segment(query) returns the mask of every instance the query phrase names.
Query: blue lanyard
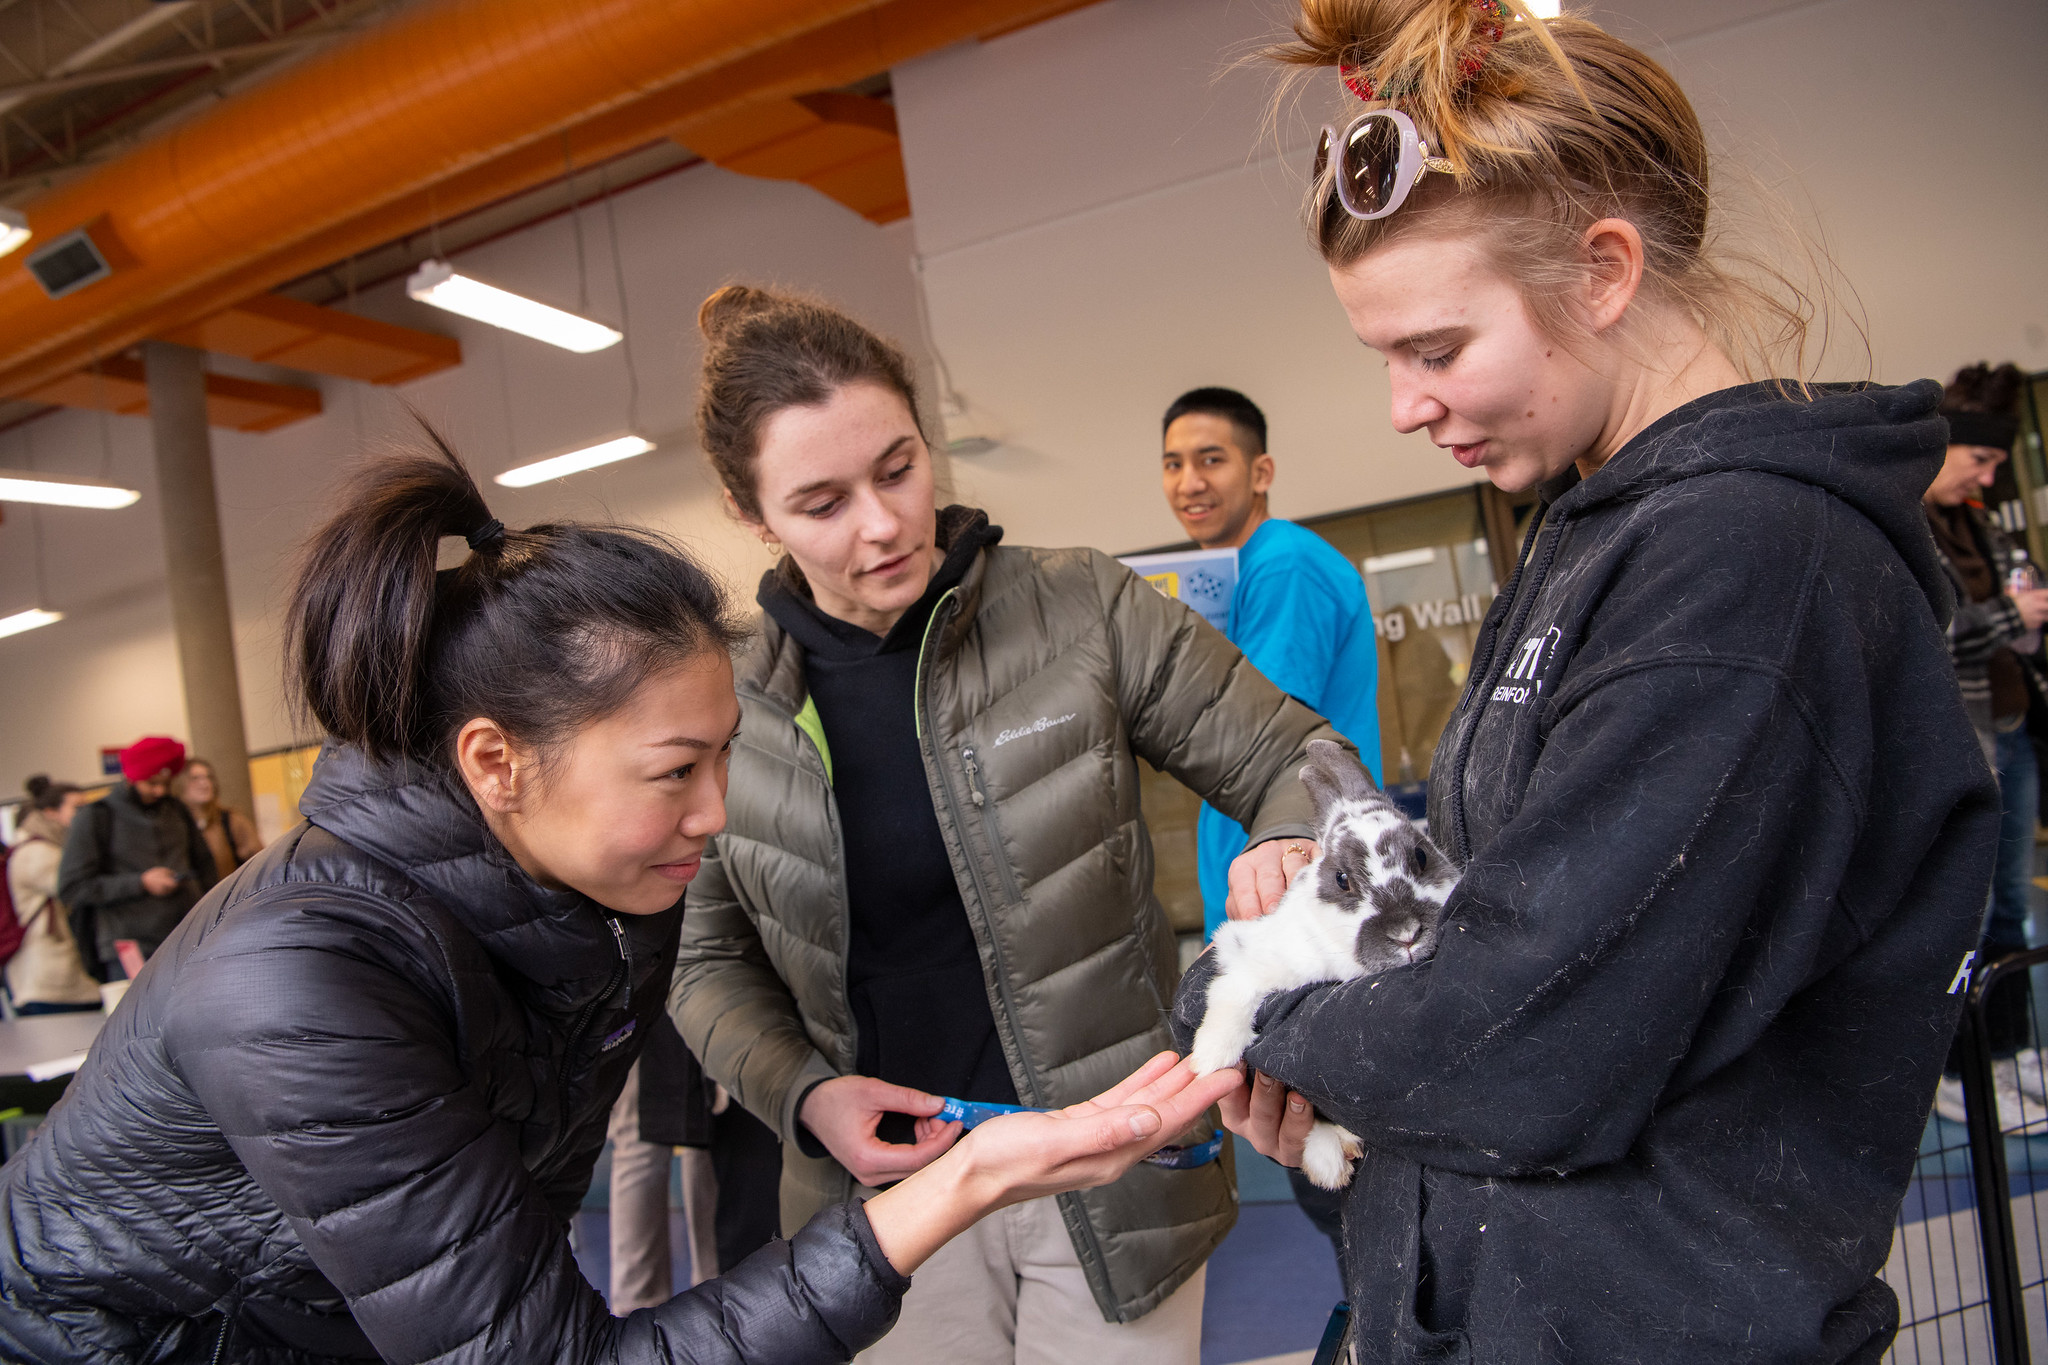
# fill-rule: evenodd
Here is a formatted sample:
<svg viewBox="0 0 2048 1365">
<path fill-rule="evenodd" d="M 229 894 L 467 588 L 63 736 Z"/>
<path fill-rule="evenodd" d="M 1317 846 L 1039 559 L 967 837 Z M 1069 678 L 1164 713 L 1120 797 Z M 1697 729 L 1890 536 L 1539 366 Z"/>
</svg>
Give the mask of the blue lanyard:
<svg viewBox="0 0 2048 1365">
<path fill-rule="evenodd" d="M 942 1107 L 936 1117 L 945 1122 L 961 1121 L 970 1130 L 981 1123 L 1006 1114 L 1049 1111 L 1021 1106 L 969 1101 L 942 1096 Z M 1218 1133 L 1206 1141 L 1189 1147 L 1167 1146 L 1143 1159 L 1150 1164 L 1176 1170 L 1198 1168 L 1216 1160 L 1222 1148 L 1224 1134 Z"/>
</svg>

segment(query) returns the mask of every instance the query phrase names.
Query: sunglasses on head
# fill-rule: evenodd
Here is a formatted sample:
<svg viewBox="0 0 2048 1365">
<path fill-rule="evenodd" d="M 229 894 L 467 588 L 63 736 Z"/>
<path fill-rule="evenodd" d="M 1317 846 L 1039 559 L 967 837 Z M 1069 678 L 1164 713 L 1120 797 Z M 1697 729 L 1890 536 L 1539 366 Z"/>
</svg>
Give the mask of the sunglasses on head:
<svg viewBox="0 0 2048 1365">
<path fill-rule="evenodd" d="M 1339 204 L 1353 218 L 1368 221 L 1384 218 L 1399 209 L 1417 183 L 1430 172 L 1452 173 L 1452 162 L 1432 155 L 1409 117 L 1396 109 L 1382 109 L 1360 113 L 1340 131 L 1324 124 L 1317 144 L 1312 175 L 1318 182 L 1333 162 L 1332 148 L 1338 148 L 1333 179 Z"/>
</svg>

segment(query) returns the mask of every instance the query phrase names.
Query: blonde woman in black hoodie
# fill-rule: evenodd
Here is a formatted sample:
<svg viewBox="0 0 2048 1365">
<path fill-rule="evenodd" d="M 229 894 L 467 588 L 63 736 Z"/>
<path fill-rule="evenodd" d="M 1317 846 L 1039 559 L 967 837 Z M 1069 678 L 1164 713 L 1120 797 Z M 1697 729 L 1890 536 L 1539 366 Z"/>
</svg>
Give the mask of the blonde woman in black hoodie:
<svg viewBox="0 0 2048 1365">
<path fill-rule="evenodd" d="M 1706 143 L 1686 97 L 1657 63 L 1583 19 L 1540 20 L 1504 0 L 1305 0 L 1284 61 L 1326 68 L 1336 119 L 1313 185 L 1309 224 L 1355 332 L 1386 360 L 1397 429 L 1418 431 L 1505 490 L 1540 489 L 1543 507 L 1477 641 L 1468 684 L 1432 765 L 1430 830 L 1463 867 L 1434 960 L 1355 982 L 1301 989 L 1268 1001 L 1247 1058 L 1260 1081 L 1224 1104 L 1226 1122 L 1290 1165 L 1316 1112 L 1364 1139 L 1345 1207 L 1349 1291 L 1361 1359 L 1876 1361 L 1898 1321 L 1880 1270 L 1958 1008 L 1996 840 L 1997 796 L 1960 703 L 1941 632 L 1954 604 L 1918 499 L 1943 458 L 1938 389 L 1744 382 L 1762 369 L 1745 337 L 1802 324 L 1731 281 L 1709 253 Z M 1213 967 L 1205 958 L 1183 984 L 1176 1022 L 1185 1037 Z"/>
</svg>

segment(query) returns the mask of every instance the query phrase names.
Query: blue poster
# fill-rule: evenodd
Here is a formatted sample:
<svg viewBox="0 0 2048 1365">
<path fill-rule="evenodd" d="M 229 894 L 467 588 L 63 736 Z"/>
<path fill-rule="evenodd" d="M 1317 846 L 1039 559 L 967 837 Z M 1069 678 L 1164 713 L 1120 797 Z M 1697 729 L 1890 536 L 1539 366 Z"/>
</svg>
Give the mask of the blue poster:
<svg viewBox="0 0 2048 1365">
<path fill-rule="evenodd" d="M 1231 605 L 1238 576 L 1238 549 L 1229 548 L 1216 550 L 1196 550 L 1125 556 L 1118 560 L 1168 597 L 1181 600 L 1225 634 L 1229 633 Z"/>
</svg>

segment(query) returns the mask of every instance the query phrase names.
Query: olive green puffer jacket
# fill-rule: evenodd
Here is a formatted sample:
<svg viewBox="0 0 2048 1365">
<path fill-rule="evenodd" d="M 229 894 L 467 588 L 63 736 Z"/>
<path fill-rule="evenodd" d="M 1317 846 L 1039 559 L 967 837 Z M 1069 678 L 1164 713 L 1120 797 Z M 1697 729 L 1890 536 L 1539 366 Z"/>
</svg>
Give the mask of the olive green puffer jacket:
<svg viewBox="0 0 2048 1365">
<path fill-rule="evenodd" d="M 1059 1107 L 1092 1097 L 1171 1043 L 1166 1020 L 1178 974 L 1175 938 L 1152 891 L 1153 851 L 1140 811 L 1137 755 L 1166 770 L 1263 839 L 1311 834 L 1311 805 L 1297 778 L 1309 739 L 1336 737 L 1326 723 L 1275 688 L 1203 619 L 1099 552 L 991 547 L 935 606 L 918 657 L 918 732 L 935 810 L 980 952 L 993 1018 L 1022 1104 Z M 728 820 L 691 888 L 670 1009 L 705 1070 L 783 1137 L 782 1220 L 787 1229 L 853 1192 L 852 1176 L 834 1160 L 800 1152 L 795 1108 L 813 1083 L 851 1072 L 857 1048 L 845 988 L 847 905 L 841 830 L 821 724 L 806 692 L 803 650 L 771 621 L 738 670 L 743 732 L 731 760 Z M 1136 1320 L 1189 1278 L 1235 1222 L 1235 1194 L 1228 1160 L 1181 1172 L 1143 1164 L 1113 1185 L 1060 1198 L 1065 1223 L 1106 1320 Z"/>
</svg>

